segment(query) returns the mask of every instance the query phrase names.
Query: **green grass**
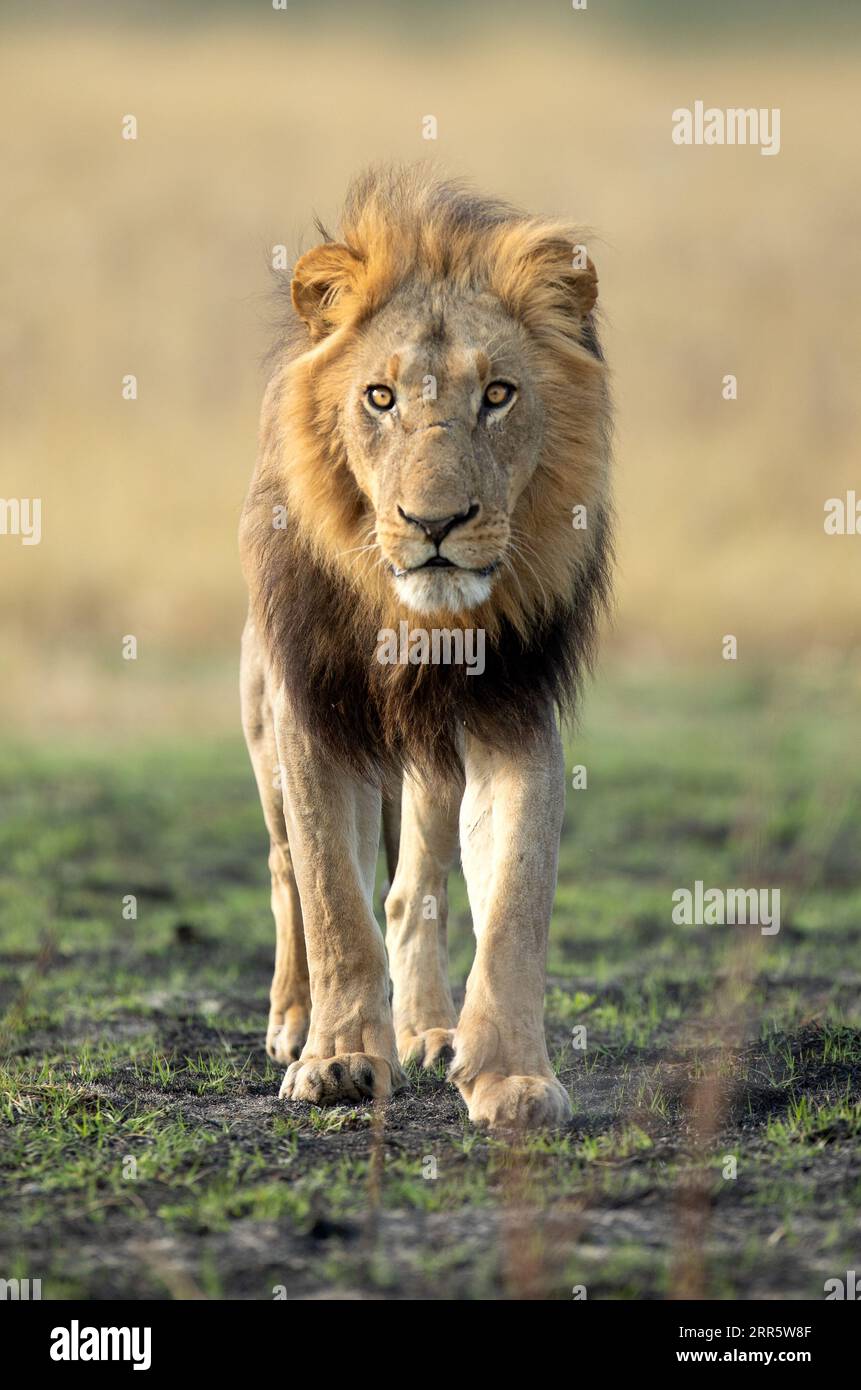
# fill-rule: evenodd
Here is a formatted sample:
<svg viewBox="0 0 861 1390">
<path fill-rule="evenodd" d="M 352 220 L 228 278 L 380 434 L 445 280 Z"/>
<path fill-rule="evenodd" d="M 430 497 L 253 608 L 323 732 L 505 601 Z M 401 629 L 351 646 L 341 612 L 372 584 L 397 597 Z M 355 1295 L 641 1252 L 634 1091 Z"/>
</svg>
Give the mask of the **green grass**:
<svg viewBox="0 0 861 1390">
<path fill-rule="evenodd" d="M 277 1101 L 280 1072 L 262 1052 L 272 951 L 265 834 L 242 742 L 130 747 L 0 746 L 0 1178 L 8 1195 L 0 1228 L 0 1274 L 42 1279 L 45 1296 L 267 1297 L 339 1290 L 429 1298 L 570 1297 L 573 1284 L 586 1283 L 590 1297 L 661 1297 L 677 1288 L 681 1193 L 698 1183 L 708 1215 L 697 1248 L 706 1289 L 718 1297 L 821 1297 L 823 1280 L 856 1266 L 861 1154 L 861 770 L 857 758 L 857 675 L 750 677 L 720 662 L 711 681 L 613 675 L 593 690 L 567 760 L 587 765 L 588 790 L 569 792 L 549 960 L 547 1027 L 552 1064 L 576 1102 L 573 1126 L 514 1144 L 475 1133 L 445 1075 L 408 1068 L 411 1092 L 386 1107 L 291 1107 Z M 749 928 L 673 926 L 671 893 L 700 879 L 708 886 L 779 886 L 782 931 L 768 938 Z M 452 978 L 462 987 L 473 946 L 463 882 L 455 876 L 452 889 Z M 700 1130 L 700 1107 L 709 1087 L 718 1099 L 710 1129 Z M 722 1176 L 727 1154 L 736 1160 L 736 1177 Z M 136 897 L 137 917 L 122 915 L 129 895 Z"/>
</svg>

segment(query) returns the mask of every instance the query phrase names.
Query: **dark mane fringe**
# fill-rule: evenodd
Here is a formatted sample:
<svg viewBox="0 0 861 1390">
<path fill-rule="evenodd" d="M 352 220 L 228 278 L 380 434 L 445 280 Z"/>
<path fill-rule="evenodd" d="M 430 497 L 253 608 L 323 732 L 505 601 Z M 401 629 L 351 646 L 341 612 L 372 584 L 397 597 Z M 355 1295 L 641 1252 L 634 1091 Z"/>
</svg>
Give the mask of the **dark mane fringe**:
<svg viewBox="0 0 861 1390">
<path fill-rule="evenodd" d="M 469 676 L 465 665 L 381 665 L 376 659 L 378 623 L 366 613 L 346 581 L 320 564 L 294 530 L 258 532 L 263 589 L 257 603 L 270 656 L 299 722 L 339 764 L 381 788 L 403 767 L 426 779 L 457 777 L 462 772 L 461 730 L 499 749 L 531 740 L 552 705 L 563 719 L 574 716 L 583 679 L 593 666 L 600 617 L 609 602 L 612 553 L 609 512 L 595 516 L 592 547 L 569 601 L 539 616 L 526 641 L 504 620 L 494 640 L 486 636 L 484 673 Z M 422 618 L 415 617 L 410 626 L 422 627 Z"/>
</svg>

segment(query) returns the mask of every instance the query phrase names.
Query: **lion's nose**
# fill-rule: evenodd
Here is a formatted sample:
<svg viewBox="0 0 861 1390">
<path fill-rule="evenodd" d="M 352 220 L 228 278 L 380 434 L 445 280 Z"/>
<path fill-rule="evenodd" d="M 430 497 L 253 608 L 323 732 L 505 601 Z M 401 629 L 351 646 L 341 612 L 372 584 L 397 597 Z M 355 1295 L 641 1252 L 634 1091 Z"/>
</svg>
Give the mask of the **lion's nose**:
<svg viewBox="0 0 861 1390">
<path fill-rule="evenodd" d="M 403 519 L 419 527 L 433 543 L 439 546 L 452 529 L 473 519 L 479 513 L 479 503 L 474 503 L 462 512 L 437 519 L 415 516 L 405 512 L 399 505 L 398 510 Z"/>
</svg>

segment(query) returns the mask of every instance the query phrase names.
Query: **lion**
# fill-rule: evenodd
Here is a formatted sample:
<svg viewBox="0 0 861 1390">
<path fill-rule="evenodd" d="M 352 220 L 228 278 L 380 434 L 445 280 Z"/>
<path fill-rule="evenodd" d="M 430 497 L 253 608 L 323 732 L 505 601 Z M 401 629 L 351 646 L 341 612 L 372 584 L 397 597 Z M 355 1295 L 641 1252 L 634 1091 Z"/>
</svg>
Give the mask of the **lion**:
<svg viewBox="0 0 861 1390">
<path fill-rule="evenodd" d="M 289 279 L 290 306 L 263 402 L 257 463 L 242 516 L 240 544 L 250 603 L 242 644 L 242 721 L 268 828 L 276 949 L 266 1046 L 271 1058 L 287 1064 L 280 1097 L 321 1104 L 387 1097 L 408 1084 L 405 1066 L 445 1063 L 474 1124 L 501 1129 L 561 1124 L 572 1106 L 548 1059 L 543 1017 L 548 930 L 555 891 L 565 780 L 559 721 L 571 712 L 592 658 L 611 579 L 610 393 L 596 326 L 597 276 L 578 233 L 414 168 L 370 171 L 352 183 L 336 239 L 317 223 L 322 243 L 299 257 Z M 449 983 L 446 932 L 448 874 L 460 852 L 477 946 L 459 1017 Z M 380 660 L 381 635 L 409 631 L 482 635 L 483 670 L 421 656 Z M 372 907 L 382 819 L 389 875 L 385 941 Z"/>
</svg>

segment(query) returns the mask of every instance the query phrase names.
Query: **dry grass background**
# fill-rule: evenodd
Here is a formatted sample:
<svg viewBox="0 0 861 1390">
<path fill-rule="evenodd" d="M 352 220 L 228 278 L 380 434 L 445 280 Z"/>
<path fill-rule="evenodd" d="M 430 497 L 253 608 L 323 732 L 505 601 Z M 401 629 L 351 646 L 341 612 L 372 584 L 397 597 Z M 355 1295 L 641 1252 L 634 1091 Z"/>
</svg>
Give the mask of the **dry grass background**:
<svg viewBox="0 0 861 1390">
<path fill-rule="evenodd" d="M 4 32 L 0 149 L 10 210 L 0 232 L 2 393 L 1 496 L 42 496 L 44 541 L 32 549 L 0 538 L 3 715 L 26 726 L 212 724 L 235 718 L 232 665 L 244 608 L 234 534 L 252 459 L 268 320 L 267 263 L 272 244 L 309 245 L 314 211 L 331 220 L 348 177 L 368 161 L 427 158 L 533 210 L 569 215 L 593 226 L 618 407 L 619 588 L 613 650 L 638 661 L 714 663 L 725 631 L 737 634 L 745 661 L 840 662 L 861 639 L 861 537 L 825 537 L 822 503 L 858 484 L 861 261 L 856 47 L 700 46 L 699 51 L 652 47 L 583 15 L 545 32 L 528 18 L 476 28 L 456 19 L 442 43 L 409 28 L 298 29 L 265 8 L 240 26 L 13 30 Z M 746 148 L 677 148 L 670 139 L 671 112 L 701 97 L 708 104 L 782 108 L 782 151 L 774 158 Z M 137 634 L 141 655 L 132 675 L 119 650 L 122 634 Z M 739 401 L 721 400 L 722 376 L 738 375 Z M 138 375 L 139 400 L 121 400 L 123 374 Z M 119 138 L 124 114 L 138 116 L 139 140 Z M 439 140 L 421 139 L 421 118 L 437 115 Z"/>
</svg>

